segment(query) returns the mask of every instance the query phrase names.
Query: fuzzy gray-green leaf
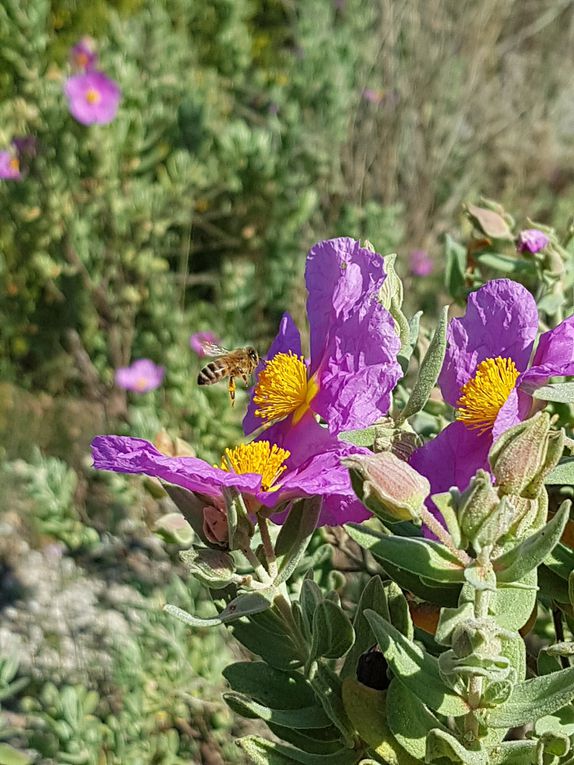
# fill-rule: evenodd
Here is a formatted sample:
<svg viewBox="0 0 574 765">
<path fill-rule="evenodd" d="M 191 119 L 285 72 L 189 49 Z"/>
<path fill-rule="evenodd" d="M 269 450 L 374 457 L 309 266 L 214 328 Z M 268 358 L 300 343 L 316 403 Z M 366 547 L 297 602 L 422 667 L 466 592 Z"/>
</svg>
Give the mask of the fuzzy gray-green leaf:
<svg viewBox="0 0 574 765">
<path fill-rule="evenodd" d="M 380 536 L 366 527 L 353 524 L 345 527 L 350 537 L 362 547 L 370 551 L 374 557 L 383 561 L 388 561 L 392 564 L 424 578 L 443 583 L 458 583 L 464 581 L 464 572 L 459 560 L 442 545 L 426 540 L 394 536 Z"/>
<path fill-rule="evenodd" d="M 545 676 L 532 678 L 521 683 L 516 684 L 510 697 L 504 705 L 493 710 L 489 718 L 489 724 L 495 727 L 511 728 L 535 721 L 541 717 L 549 715 L 569 703 L 574 697 L 574 666 Z"/>
<path fill-rule="evenodd" d="M 468 713 L 468 707 L 464 700 L 455 694 L 445 685 L 440 676 L 437 659 L 406 638 L 388 622 L 373 611 L 367 610 L 365 614 L 377 639 L 379 646 L 396 678 L 402 683 L 429 708 L 442 714 L 457 717 Z"/>
<path fill-rule="evenodd" d="M 408 401 L 397 422 L 399 424 L 423 409 L 430 396 L 432 391 L 436 384 L 445 357 L 449 307 L 445 306 L 442 311 L 440 319 L 424 358 L 421 363 L 418 376 Z"/>
<path fill-rule="evenodd" d="M 552 519 L 538 531 L 497 559 L 493 563 L 498 582 L 512 582 L 520 580 L 527 574 L 541 564 L 559 542 L 569 516 L 570 501 L 566 500 Z"/>
<path fill-rule="evenodd" d="M 554 402 L 570 404 L 574 403 L 574 382 L 567 382 L 565 383 L 559 383 L 551 384 L 539 387 L 531 393 L 533 397 L 541 400 Z"/>
<path fill-rule="evenodd" d="M 329 600 L 325 600 L 317 606 L 313 616 L 311 657 L 315 658 L 322 656 L 329 659 L 340 658 L 350 649 L 354 640 L 354 631 L 350 621 L 343 611 L 336 604 Z"/>
</svg>

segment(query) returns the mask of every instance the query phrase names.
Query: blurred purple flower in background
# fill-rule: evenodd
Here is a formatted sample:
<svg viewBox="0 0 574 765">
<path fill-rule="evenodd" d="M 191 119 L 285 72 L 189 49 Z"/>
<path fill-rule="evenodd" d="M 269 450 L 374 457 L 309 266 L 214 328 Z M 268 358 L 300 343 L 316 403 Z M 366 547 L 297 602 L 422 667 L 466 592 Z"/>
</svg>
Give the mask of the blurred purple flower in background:
<svg viewBox="0 0 574 765">
<path fill-rule="evenodd" d="M 20 180 L 22 176 L 19 157 L 16 152 L 8 150 L 0 151 L 0 180 Z"/>
<path fill-rule="evenodd" d="M 373 104 L 378 105 L 382 102 L 385 96 L 384 91 L 376 89 L 369 88 L 365 88 L 362 92 L 362 98 L 366 101 Z"/>
<path fill-rule="evenodd" d="M 24 157 L 29 158 L 36 156 L 37 150 L 37 140 L 35 136 L 28 135 L 24 136 L 20 136 L 16 137 L 12 140 L 12 144 L 20 158 Z"/>
<path fill-rule="evenodd" d="M 129 367 L 121 367 L 116 370 L 115 377 L 115 382 L 119 387 L 132 392 L 143 393 L 153 390 L 159 387 L 164 379 L 165 371 L 164 367 L 156 365 L 154 362 L 148 359 L 140 359 L 135 361 Z"/>
<path fill-rule="evenodd" d="M 77 121 L 85 125 L 110 123 L 116 116 L 121 98 L 121 91 L 117 83 L 99 71 L 94 70 L 70 77 L 65 83 L 65 92 L 69 102 L 69 108 L 72 115 Z"/>
<path fill-rule="evenodd" d="M 546 234 L 537 229 L 527 229 L 520 232 L 517 241 L 517 248 L 519 252 L 534 254 L 538 252 L 548 245 L 550 240 Z"/>
<path fill-rule="evenodd" d="M 409 269 L 412 275 L 419 276 L 428 276 L 434 271 L 434 264 L 428 253 L 424 250 L 413 250 L 409 256 Z"/>
<path fill-rule="evenodd" d="M 205 348 L 205 346 L 210 344 L 219 345 L 221 341 L 214 332 L 207 330 L 209 331 L 202 331 L 194 333 L 190 336 L 189 341 L 190 348 L 201 358 L 205 357 L 207 355 Z"/>
<path fill-rule="evenodd" d="M 86 72 L 94 69 L 98 59 L 96 51 L 95 41 L 90 36 L 84 36 L 70 49 L 70 62 L 75 69 Z"/>
</svg>

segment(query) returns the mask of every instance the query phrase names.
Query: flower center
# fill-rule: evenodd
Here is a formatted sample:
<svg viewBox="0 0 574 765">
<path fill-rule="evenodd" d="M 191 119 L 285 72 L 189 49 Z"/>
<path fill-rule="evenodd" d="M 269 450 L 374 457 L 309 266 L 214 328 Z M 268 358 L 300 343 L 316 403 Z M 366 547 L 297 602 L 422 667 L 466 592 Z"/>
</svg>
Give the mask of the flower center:
<svg viewBox="0 0 574 765">
<path fill-rule="evenodd" d="M 498 357 L 485 359 L 478 366 L 475 376 L 462 386 L 461 395 L 457 403 L 457 409 L 456 418 L 464 423 L 469 429 L 478 430 L 482 434 L 492 428 L 498 414 L 514 387 L 519 374 L 513 359 Z"/>
<path fill-rule="evenodd" d="M 255 473 L 261 475 L 262 481 L 261 487 L 263 491 L 275 490 L 280 487 L 273 485 L 287 468 L 283 463 L 290 455 L 289 451 L 279 447 L 275 443 L 272 447 L 268 441 L 258 441 L 247 444 L 242 444 L 232 449 L 226 449 L 220 465 L 221 469 L 226 470 L 232 469 L 237 474 Z"/>
<path fill-rule="evenodd" d="M 19 158 L 17 157 L 12 157 L 9 162 L 9 166 L 12 171 L 14 172 L 18 172 L 20 171 L 20 167 Z"/>
<path fill-rule="evenodd" d="M 89 88 L 86 92 L 85 97 L 86 101 L 91 105 L 95 105 L 99 103 L 101 99 L 101 94 L 97 90 L 93 88 Z"/>
<path fill-rule="evenodd" d="M 288 353 L 278 353 L 270 360 L 265 362 L 265 368 L 260 372 L 254 395 L 254 402 L 258 407 L 254 414 L 266 421 L 274 421 L 283 419 L 293 413 L 293 424 L 297 423 L 309 408 L 311 401 L 318 391 L 318 385 L 314 378 L 308 380 L 307 369 L 302 356 L 297 356 L 291 351 Z"/>
<path fill-rule="evenodd" d="M 138 390 L 143 391 L 148 385 L 148 379 L 145 377 L 138 377 L 135 382 L 135 386 Z"/>
</svg>

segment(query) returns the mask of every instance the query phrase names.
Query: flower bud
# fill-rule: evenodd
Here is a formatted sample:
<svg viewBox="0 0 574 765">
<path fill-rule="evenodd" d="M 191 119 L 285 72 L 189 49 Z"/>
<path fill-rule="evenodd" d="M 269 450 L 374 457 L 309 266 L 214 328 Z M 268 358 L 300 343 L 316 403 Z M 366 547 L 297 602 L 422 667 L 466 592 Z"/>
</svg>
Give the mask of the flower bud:
<svg viewBox="0 0 574 765">
<path fill-rule="evenodd" d="M 538 412 L 536 415 L 503 433 L 490 450 L 489 460 L 498 488 L 502 494 L 510 494 L 534 499 L 538 496 L 547 475 L 558 463 L 564 447 L 564 431 L 551 431 L 551 416 L 545 412 Z"/>
<path fill-rule="evenodd" d="M 353 487 L 357 495 L 370 511 L 386 520 L 394 522 L 406 520 L 420 521 L 420 510 L 430 491 L 430 485 L 427 479 L 421 475 L 408 464 L 389 452 L 383 452 L 375 455 L 353 455 L 343 459 L 343 464 L 350 469 Z"/>
<path fill-rule="evenodd" d="M 491 519 L 496 515 L 500 500 L 496 491 L 492 485 L 492 478 L 485 470 L 478 470 L 465 492 L 460 496 L 459 503 L 458 517 L 462 535 L 472 543 L 476 551 L 485 544 L 493 543 L 497 540 L 488 541 L 483 538 L 485 534 L 481 532 Z M 492 536 L 487 532 L 486 536 Z"/>
</svg>

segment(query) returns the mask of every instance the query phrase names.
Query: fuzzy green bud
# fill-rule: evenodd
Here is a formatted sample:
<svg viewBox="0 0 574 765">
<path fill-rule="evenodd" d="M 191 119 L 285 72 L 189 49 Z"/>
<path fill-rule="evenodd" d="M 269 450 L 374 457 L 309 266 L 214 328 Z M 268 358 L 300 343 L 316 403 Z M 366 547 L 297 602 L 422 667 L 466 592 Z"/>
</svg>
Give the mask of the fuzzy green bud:
<svg viewBox="0 0 574 765">
<path fill-rule="evenodd" d="M 420 522 L 420 510 L 430 491 L 430 485 L 427 479 L 421 475 L 409 465 L 390 452 L 383 452 L 378 454 L 368 455 L 354 455 L 344 459 L 343 464 L 349 468 L 354 489 L 358 496 L 368 509 L 385 520 L 397 521 L 410 520 Z"/>
<path fill-rule="evenodd" d="M 477 536 L 484 536 L 480 532 L 482 528 L 496 512 L 500 501 L 497 493 L 492 484 L 491 476 L 485 470 L 478 470 L 468 487 L 459 498 L 458 507 L 458 517 L 461 531 L 465 538 L 472 542 L 476 550 Z"/>
<path fill-rule="evenodd" d="M 489 460 L 498 488 L 502 494 L 516 495 L 533 499 L 537 497 L 548 474 L 558 463 L 564 447 L 564 432 L 551 430 L 551 416 L 545 412 L 539 412 L 531 418 L 506 431 L 495 443 L 489 453 Z"/>
</svg>

